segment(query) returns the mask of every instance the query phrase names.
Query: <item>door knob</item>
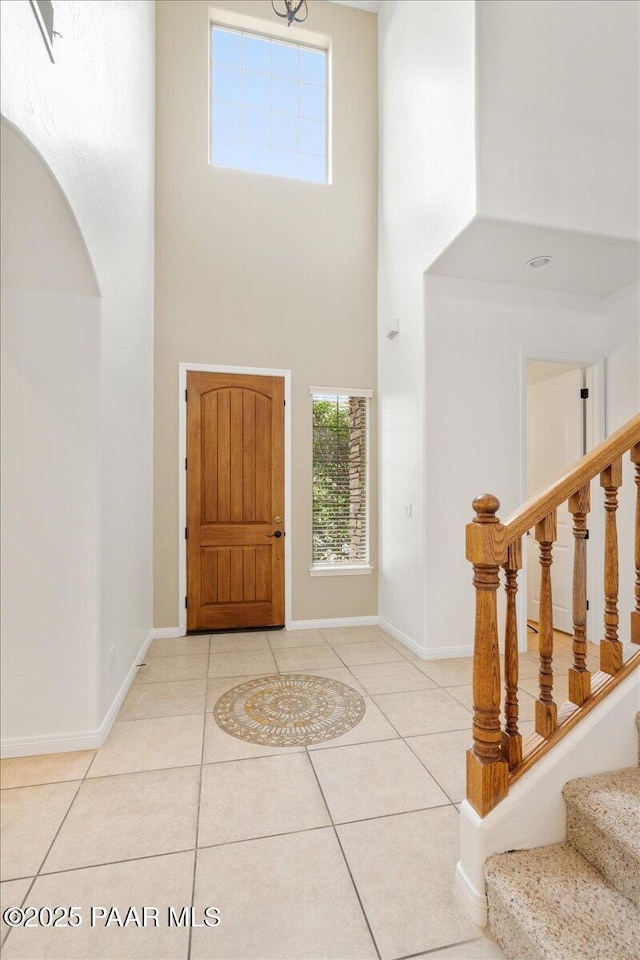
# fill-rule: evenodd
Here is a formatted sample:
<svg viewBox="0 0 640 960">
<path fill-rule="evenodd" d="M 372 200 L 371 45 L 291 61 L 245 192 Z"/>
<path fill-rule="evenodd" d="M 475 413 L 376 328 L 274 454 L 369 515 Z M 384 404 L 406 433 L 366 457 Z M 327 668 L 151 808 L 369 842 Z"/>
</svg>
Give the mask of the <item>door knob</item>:
<svg viewBox="0 0 640 960">
<path fill-rule="evenodd" d="M 273 533 L 269 534 L 266 535 L 269 537 L 274 537 L 278 539 L 282 537 L 282 531 L 277 530 Z"/>
</svg>

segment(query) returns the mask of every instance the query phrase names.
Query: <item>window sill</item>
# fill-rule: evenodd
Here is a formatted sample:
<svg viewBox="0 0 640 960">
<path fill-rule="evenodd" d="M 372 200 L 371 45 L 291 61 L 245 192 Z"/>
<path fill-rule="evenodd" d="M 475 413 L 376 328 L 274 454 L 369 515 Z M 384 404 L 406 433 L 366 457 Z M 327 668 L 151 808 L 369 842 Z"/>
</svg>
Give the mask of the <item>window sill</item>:
<svg viewBox="0 0 640 960">
<path fill-rule="evenodd" d="M 353 565 L 341 564 L 334 564 L 325 566 L 311 566 L 309 569 L 310 576 L 314 577 L 323 576 L 364 575 L 368 575 L 372 573 L 374 569 L 372 565 L 366 564 Z"/>
</svg>

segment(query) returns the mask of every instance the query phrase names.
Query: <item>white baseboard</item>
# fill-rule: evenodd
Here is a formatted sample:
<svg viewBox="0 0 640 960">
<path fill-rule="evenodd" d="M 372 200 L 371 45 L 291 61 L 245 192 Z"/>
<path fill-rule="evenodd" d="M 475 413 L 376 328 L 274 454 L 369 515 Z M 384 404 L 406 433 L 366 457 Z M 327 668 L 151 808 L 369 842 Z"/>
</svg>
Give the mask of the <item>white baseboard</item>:
<svg viewBox="0 0 640 960">
<path fill-rule="evenodd" d="M 422 659 L 425 659 L 425 653 L 423 648 L 392 624 L 379 616 L 378 621 L 378 625 L 395 639 L 406 646 L 415 653 Z"/>
<path fill-rule="evenodd" d="M 146 653 L 153 639 L 153 631 L 150 631 L 133 661 L 130 668 L 109 709 L 102 723 L 97 732 L 99 742 L 95 746 L 101 746 L 106 739 L 119 711 L 120 707 L 126 696 L 132 683 L 136 676 L 139 664 L 144 661 Z"/>
<path fill-rule="evenodd" d="M 466 645 L 434 647 L 423 650 L 423 658 L 427 660 L 433 660 L 472 657 L 474 653 L 473 643 Z"/>
<path fill-rule="evenodd" d="M 360 616 L 362 617 L 340 618 L 333 618 L 310 620 L 293 620 L 286 628 L 290 630 L 319 629 L 327 629 L 338 627 L 373 626 L 378 624 L 379 620 L 377 616 Z"/>
<path fill-rule="evenodd" d="M 456 869 L 455 882 L 457 896 L 461 904 L 474 923 L 482 927 L 486 927 L 488 922 L 488 906 L 486 893 L 484 891 L 480 892 L 473 886 L 463 870 L 462 864 L 458 861 Z"/>
<path fill-rule="evenodd" d="M 79 751 L 96 748 L 102 744 L 103 740 L 99 740 L 98 731 L 94 730 L 72 734 L 61 734 L 49 736 L 39 736 L 9 739 L 5 739 L 0 742 L 0 758 L 5 759 L 19 757 L 26 757 L 46 754 Z"/>
<path fill-rule="evenodd" d="M 415 641 L 383 618 L 378 618 L 378 625 L 397 640 L 405 645 L 415 653 L 421 660 L 428 660 L 447 659 L 473 656 L 473 644 L 465 645 L 433 647 L 425 648 L 416 643 Z"/>
<path fill-rule="evenodd" d="M 121 705 L 137 673 L 138 665 L 144 658 L 153 638 L 153 631 L 151 631 L 142 645 L 112 702 L 99 728 L 75 733 L 7 739 L 0 742 L 0 757 L 5 758 L 19 757 L 93 749 L 100 747 L 105 741 L 115 720 Z"/>
<path fill-rule="evenodd" d="M 163 628 L 154 628 L 151 630 L 150 637 L 151 640 L 168 638 L 169 639 L 185 636 L 179 627 L 165 627 Z"/>
</svg>

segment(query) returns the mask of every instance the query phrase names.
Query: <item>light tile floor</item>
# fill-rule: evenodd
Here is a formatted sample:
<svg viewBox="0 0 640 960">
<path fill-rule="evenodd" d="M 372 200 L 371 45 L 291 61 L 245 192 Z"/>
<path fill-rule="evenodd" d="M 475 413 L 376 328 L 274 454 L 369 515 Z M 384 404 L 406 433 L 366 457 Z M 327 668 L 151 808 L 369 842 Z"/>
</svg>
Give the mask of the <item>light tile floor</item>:
<svg viewBox="0 0 640 960">
<path fill-rule="evenodd" d="M 466 917 L 454 895 L 459 803 L 464 795 L 465 750 L 470 740 L 471 659 L 424 662 L 378 628 L 366 628 L 200 636 L 154 642 L 125 701 L 107 742 L 100 750 L 2 761 L 3 832 L 1 897 L 3 906 L 79 906 L 84 920 L 82 927 L 12 929 L 3 945 L 4 958 L 90 958 L 270 960 L 445 958 L 499 960 L 501 949 Z M 308 748 L 266 747 L 233 739 L 216 725 L 211 710 L 218 697 L 237 684 L 265 673 L 302 671 L 348 683 L 365 696 L 366 712 L 362 722 L 343 736 Z M 89 925 L 91 907 L 160 907 L 158 927 Z M 193 907 L 198 923 L 206 906 L 218 907 L 221 919 L 219 927 L 167 926 L 167 907 Z"/>
</svg>

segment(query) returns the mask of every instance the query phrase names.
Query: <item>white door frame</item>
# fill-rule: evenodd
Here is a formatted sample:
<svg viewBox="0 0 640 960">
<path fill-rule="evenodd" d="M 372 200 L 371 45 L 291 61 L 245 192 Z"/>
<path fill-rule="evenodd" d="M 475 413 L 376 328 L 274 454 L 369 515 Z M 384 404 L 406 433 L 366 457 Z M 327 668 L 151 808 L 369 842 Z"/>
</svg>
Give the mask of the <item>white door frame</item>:
<svg viewBox="0 0 640 960">
<path fill-rule="evenodd" d="M 292 614 L 292 563 L 291 556 L 292 534 L 291 489 L 291 370 L 184 362 L 179 364 L 179 388 L 178 399 L 179 421 L 178 444 L 178 487 L 179 491 L 178 534 L 179 569 L 178 582 L 178 602 L 180 635 L 186 635 L 186 614 L 185 601 L 187 585 L 187 565 L 186 544 L 184 532 L 186 525 L 186 472 L 184 467 L 186 455 L 186 413 L 187 409 L 186 394 L 188 371 L 259 376 L 282 377 L 284 381 L 285 406 L 284 418 L 285 552 L 285 627 L 291 630 Z"/>
<path fill-rule="evenodd" d="M 520 353 L 520 415 L 521 419 L 520 438 L 520 503 L 527 501 L 527 365 L 529 360 L 570 363 L 586 367 L 590 373 L 587 382 L 593 401 L 591 408 L 592 417 L 591 424 L 587 424 L 587 441 L 590 448 L 605 440 L 606 434 L 605 373 L 606 358 L 601 355 L 583 354 L 549 350 L 522 349 Z M 522 588 L 518 593 L 518 625 L 519 649 L 524 652 L 527 648 L 527 550 L 523 549 Z M 587 638 L 590 642 L 599 643 L 599 637 L 594 636 L 593 625 L 601 622 L 602 598 L 597 591 L 590 606 L 587 622 L 588 626 Z M 596 535 L 590 540 L 591 550 L 591 561 L 588 572 L 588 580 L 596 570 L 602 569 L 602 536 Z M 601 515 L 592 505 L 589 522 L 590 529 L 600 533 L 601 525 Z"/>
</svg>

